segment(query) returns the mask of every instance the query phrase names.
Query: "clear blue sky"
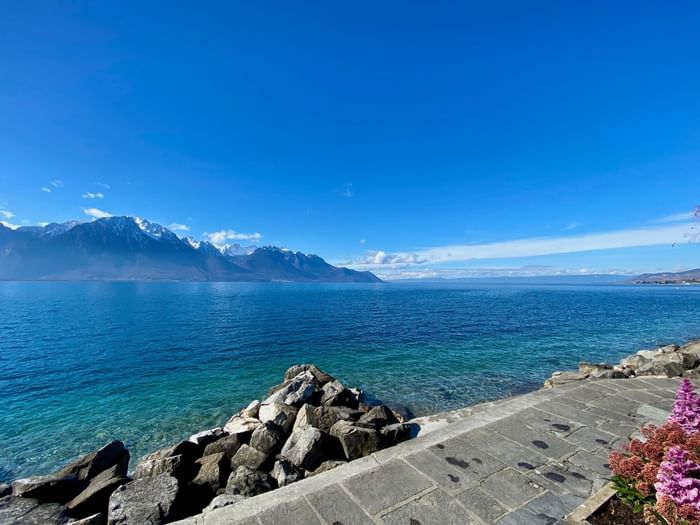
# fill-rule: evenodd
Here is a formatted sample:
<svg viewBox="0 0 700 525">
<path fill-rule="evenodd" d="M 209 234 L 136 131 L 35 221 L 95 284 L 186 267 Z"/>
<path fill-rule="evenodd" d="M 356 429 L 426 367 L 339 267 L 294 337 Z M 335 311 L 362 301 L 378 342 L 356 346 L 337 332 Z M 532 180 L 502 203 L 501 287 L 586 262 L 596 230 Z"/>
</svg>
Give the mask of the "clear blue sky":
<svg viewBox="0 0 700 525">
<path fill-rule="evenodd" d="M 18 225 L 89 217 L 85 212 L 138 215 L 166 225 L 183 224 L 194 237 L 229 230 L 245 235 L 261 234 L 259 241 L 320 254 L 334 262 L 354 262 L 385 275 L 462 275 L 494 272 L 631 271 L 700 267 L 700 245 L 689 243 L 691 213 L 700 202 L 700 7 L 698 1 L 456 2 L 228 2 L 200 4 L 169 2 L 28 2 L 7 3 L 0 18 L 0 208 L 5 223 Z"/>
</svg>

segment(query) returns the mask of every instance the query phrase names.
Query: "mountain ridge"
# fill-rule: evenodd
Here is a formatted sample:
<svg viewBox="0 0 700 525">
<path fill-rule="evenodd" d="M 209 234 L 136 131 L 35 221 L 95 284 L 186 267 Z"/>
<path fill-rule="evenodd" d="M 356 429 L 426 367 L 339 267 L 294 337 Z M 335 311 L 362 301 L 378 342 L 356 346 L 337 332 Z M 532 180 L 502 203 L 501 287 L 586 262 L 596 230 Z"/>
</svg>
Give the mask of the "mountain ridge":
<svg viewBox="0 0 700 525">
<path fill-rule="evenodd" d="M 382 282 L 374 274 L 332 266 L 320 257 L 271 246 L 259 247 L 225 246 L 221 249 L 209 242 L 180 237 L 164 226 L 137 217 L 119 216 L 98 219 L 90 222 L 53 223 L 43 226 L 21 227 L 13 230 L 0 224 L 0 280 L 154 280 L 263 282 L 278 281 L 309 282 Z"/>
<path fill-rule="evenodd" d="M 679 272 L 666 272 L 642 274 L 632 279 L 631 282 L 635 284 L 700 284 L 700 268 L 693 269 Z"/>
</svg>

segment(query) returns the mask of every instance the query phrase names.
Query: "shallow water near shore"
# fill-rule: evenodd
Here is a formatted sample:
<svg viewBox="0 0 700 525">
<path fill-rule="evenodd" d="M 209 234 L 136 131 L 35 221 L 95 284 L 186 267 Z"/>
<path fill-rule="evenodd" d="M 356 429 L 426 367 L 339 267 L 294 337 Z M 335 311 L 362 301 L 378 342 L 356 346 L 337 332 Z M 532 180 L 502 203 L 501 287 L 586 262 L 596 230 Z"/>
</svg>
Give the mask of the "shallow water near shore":
<svg viewBox="0 0 700 525">
<path fill-rule="evenodd" d="M 224 423 L 230 415 L 280 381 L 285 369 L 294 363 L 314 362 L 349 385 L 358 386 L 382 401 L 407 405 L 417 416 L 538 389 L 553 370 L 576 368 L 579 360 L 615 361 L 639 349 L 700 336 L 700 288 L 684 287 L 428 284 L 333 285 L 321 284 L 161 283 L 4 283 L 0 288 L 0 481 L 51 471 L 70 460 L 113 439 L 122 439 L 132 453 L 131 469 L 140 456 L 203 429 Z"/>
</svg>

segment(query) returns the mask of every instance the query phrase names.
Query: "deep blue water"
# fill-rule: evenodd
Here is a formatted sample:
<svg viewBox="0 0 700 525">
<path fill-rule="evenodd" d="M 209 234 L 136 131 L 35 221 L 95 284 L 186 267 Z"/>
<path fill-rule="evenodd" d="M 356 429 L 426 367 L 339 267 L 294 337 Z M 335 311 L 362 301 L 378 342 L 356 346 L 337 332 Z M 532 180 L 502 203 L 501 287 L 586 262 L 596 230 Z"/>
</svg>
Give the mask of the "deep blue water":
<svg viewBox="0 0 700 525">
<path fill-rule="evenodd" d="M 265 393 L 292 363 L 315 362 L 350 385 L 357 385 L 384 401 L 402 403 L 418 414 L 453 408 L 538 388 L 553 370 L 576 368 L 579 359 L 614 361 L 641 348 L 700 336 L 700 288 L 600 286 L 567 286 L 430 284 L 331 285 L 208 283 L 5 283 L 0 283 L 0 480 L 44 473 L 115 438 L 124 440 L 135 458 L 192 433 L 222 423 L 241 406 Z"/>
</svg>

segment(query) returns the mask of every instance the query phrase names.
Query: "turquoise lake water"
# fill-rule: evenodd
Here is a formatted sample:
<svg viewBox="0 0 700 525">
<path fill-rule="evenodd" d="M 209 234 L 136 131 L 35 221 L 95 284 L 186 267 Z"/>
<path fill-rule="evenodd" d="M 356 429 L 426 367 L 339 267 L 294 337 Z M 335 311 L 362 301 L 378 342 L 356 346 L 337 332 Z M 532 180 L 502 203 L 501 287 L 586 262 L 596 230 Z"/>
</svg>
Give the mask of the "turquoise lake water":
<svg viewBox="0 0 700 525">
<path fill-rule="evenodd" d="M 0 481 L 51 471 L 74 457 L 92 450 L 113 439 L 123 439 L 135 458 L 200 430 L 224 423 L 230 415 L 280 381 L 285 369 L 294 363 L 314 362 L 348 384 L 358 385 L 375 398 L 408 406 L 416 415 L 449 409 L 537 389 L 553 370 L 576 368 L 579 360 L 613 361 L 642 348 L 700 337 L 700 287 L 567 286 L 436 284 L 389 284 L 367 285 L 199 283 L 7 283 L 0 283 Z"/>
</svg>

